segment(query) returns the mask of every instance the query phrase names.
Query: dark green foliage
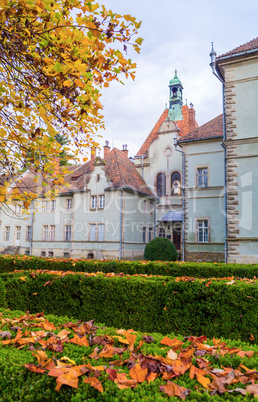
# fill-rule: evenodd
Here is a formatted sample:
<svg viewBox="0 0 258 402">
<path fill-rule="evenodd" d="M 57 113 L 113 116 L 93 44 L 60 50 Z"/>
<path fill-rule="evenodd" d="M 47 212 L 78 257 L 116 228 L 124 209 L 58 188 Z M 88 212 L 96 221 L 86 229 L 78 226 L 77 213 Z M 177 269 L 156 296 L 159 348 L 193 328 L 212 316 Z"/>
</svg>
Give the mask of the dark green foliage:
<svg viewBox="0 0 258 402">
<path fill-rule="evenodd" d="M 164 275 L 173 277 L 188 276 L 199 278 L 206 278 L 215 277 L 213 278 L 226 277 L 251 278 L 258 277 L 258 265 L 244 264 L 207 263 L 185 262 L 177 262 L 127 261 L 105 261 L 99 260 L 48 259 L 35 257 L 15 256 L 0 256 L 0 273 L 9 272 L 16 270 L 35 270 L 42 269 L 63 271 L 86 272 L 94 272 L 101 271 L 105 273 L 109 272 L 131 274 Z"/>
<path fill-rule="evenodd" d="M 0 307 L 5 307 L 7 306 L 6 299 L 6 291 L 5 286 L 2 279 L 0 277 Z"/>
<path fill-rule="evenodd" d="M 144 258 L 145 260 L 154 261 L 176 261 L 178 257 L 178 254 L 176 250 L 175 246 L 171 241 L 166 238 L 159 238 L 157 237 L 150 241 L 146 246 L 144 252 Z"/>
<path fill-rule="evenodd" d="M 100 275 L 87 277 L 79 274 L 66 276 L 62 278 L 48 274 L 38 275 L 34 278 L 28 273 L 22 273 L 27 282 L 18 279 L 17 274 L 7 276 L 5 273 L 2 278 L 6 280 L 6 298 L 9 308 L 16 309 L 22 308 L 33 313 L 44 311 L 51 314 L 66 315 L 84 320 L 94 319 L 107 325 L 145 331 L 157 331 L 163 334 L 170 332 L 178 332 L 185 336 L 190 335 L 200 335 L 204 334 L 210 337 L 224 337 L 248 341 L 252 333 L 255 338 L 256 343 L 258 338 L 258 288 L 256 284 L 240 282 L 228 285 L 221 281 L 211 283 L 198 281 L 190 282 L 176 281 L 170 277 L 107 277 Z"/>
</svg>

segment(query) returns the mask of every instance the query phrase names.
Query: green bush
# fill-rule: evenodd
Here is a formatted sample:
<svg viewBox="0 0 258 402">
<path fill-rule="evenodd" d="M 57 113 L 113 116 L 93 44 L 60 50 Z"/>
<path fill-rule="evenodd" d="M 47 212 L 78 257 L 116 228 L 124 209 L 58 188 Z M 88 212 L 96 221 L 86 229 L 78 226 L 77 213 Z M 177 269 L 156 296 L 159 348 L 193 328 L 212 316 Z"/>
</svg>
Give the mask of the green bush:
<svg viewBox="0 0 258 402">
<path fill-rule="evenodd" d="M 105 275 L 87 276 L 79 274 L 61 276 L 48 274 L 36 274 L 35 277 L 23 272 L 21 281 L 16 275 L 5 274 L 6 299 L 9 309 L 19 309 L 20 307 L 33 313 L 41 311 L 52 314 L 65 315 L 85 320 L 89 320 L 93 318 L 110 326 L 129 328 L 142 331 L 155 331 L 165 334 L 169 332 L 178 332 L 185 336 L 204 334 L 211 337 L 224 337 L 249 341 L 252 333 L 257 343 L 258 337 L 258 288 L 256 283 L 247 283 L 240 281 L 228 285 L 223 281 L 196 280 L 187 282 L 174 280 L 170 277 L 145 277 L 141 276 L 133 277 L 105 277 Z"/>
<path fill-rule="evenodd" d="M 5 307 L 7 306 L 6 301 L 6 291 L 4 283 L 2 279 L 0 277 L 0 307 Z"/>
<path fill-rule="evenodd" d="M 178 257 L 178 254 L 176 250 L 175 246 L 171 241 L 166 238 L 159 238 L 157 237 L 150 241 L 146 246 L 144 252 L 144 258 L 145 260 L 154 261 L 176 261 Z"/>
</svg>

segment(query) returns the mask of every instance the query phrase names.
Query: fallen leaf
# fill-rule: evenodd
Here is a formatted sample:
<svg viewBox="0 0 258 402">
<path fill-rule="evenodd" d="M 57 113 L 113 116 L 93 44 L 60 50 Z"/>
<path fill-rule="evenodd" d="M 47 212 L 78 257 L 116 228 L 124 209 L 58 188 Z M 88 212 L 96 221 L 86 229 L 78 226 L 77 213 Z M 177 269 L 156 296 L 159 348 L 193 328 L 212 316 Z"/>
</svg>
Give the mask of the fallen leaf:
<svg viewBox="0 0 258 402">
<path fill-rule="evenodd" d="M 96 377 L 92 377 L 82 380 L 87 384 L 89 384 L 96 389 L 101 393 L 104 391 L 101 383 Z"/>
<path fill-rule="evenodd" d="M 171 340 L 170 338 L 166 337 L 165 337 L 160 341 L 160 345 L 161 344 L 172 347 L 173 349 L 177 349 L 180 348 L 183 343 L 183 342 L 179 340 L 176 338 L 175 338 Z"/>
<path fill-rule="evenodd" d="M 169 396 L 177 396 L 181 398 L 181 399 L 185 399 L 187 395 L 189 395 L 191 391 L 191 390 L 188 389 L 180 386 L 174 383 L 175 382 L 168 381 L 166 385 L 161 385 L 159 389 Z"/>
<path fill-rule="evenodd" d="M 130 377 L 140 383 L 144 382 L 148 373 L 148 369 L 147 368 L 143 369 L 141 368 L 140 364 L 137 363 L 134 367 L 130 369 L 129 373 Z"/>
</svg>

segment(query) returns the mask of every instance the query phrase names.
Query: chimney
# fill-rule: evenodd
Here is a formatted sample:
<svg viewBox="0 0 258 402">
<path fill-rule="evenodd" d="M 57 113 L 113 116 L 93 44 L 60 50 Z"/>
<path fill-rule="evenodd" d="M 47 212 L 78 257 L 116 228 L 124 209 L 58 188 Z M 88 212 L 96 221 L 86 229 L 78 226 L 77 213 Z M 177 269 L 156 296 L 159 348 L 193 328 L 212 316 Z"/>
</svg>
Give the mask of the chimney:
<svg viewBox="0 0 258 402">
<path fill-rule="evenodd" d="M 193 129 L 194 131 L 196 127 L 195 112 L 195 111 L 193 103 L 190 103 L 189 114 L 189 132 L 193 131 Z"/>
<path fill-rule="evenodd" d="M 104 160 L 105 160 L 110 151 L 109 143 L 110 142 L 106 140 L 105 143 L 104 148 L 103 146 L 104 152 Z"/>
<path fill-rule="evenodd" d="M 60 157 L 53 157 L 52 161 L 53 165 L 52 165 L 54 169 L 53 173 L 53 177 L 55 177 L 59 174 L 60 168 Z"/>
<path fill-rule="evenodd" d="M 96 149 L 97 148 L 93 147 L 91 149 L 91 160 L 90 158 L 91 162 L 93 162 L 96 156 Z"/>
<path fill-rule="evenodd" d="M 122 150 L 128 157 L 128 153 L 127 144 L 123 144 Z"/>
</svg>

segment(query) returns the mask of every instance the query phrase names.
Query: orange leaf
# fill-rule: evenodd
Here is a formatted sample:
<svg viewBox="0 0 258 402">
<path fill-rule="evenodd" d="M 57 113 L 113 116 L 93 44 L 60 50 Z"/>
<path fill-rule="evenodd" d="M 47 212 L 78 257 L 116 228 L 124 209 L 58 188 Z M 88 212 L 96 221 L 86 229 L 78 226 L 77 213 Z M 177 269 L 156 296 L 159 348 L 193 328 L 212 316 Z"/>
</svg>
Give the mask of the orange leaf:
<svg viewBox="0 0 258 402">
<path fill-rule="evenodd" d="M 156 379 L 157 375 L 157 373 L 152 372 L 148 375 L 147 379 L 148 383 L 154 381 Z"/>
<path fill-rule="evenodd" d="M 204 388 L 209 389 L 210 379 L 201 375 L 198 375 L 197 373 L 196 377 L 198 382 L 202 385 L 203 385 Z"/>
<path fill-rule="evenodd" d="M 161 344 L 168 346 L 169 346 L 175 349 L 180 348 L 183 343 L 183 342 L 179 340 L 176 338 L 175 338 L 171 340 L 170 338 L 166 337 L 164 338 L 160 341 L 160 345 Z"/>
<path fill-rule="evenodd" d="M 86 335 L 84 335 L 81 339 L 78 335 L 74 334 L 74 337 L 68 341 L 66 342 L 68 343 L 72 343 L 82 346 L 87 346 L 88 348 L 89 344 L 89 343 L 86 337 Z"/>
<path fill-rule="evenodd" d="M 183 387 L 181 387 L 173 382 L 168 381 L 166 385 L 164 385 L 160 386 L 160 390 L 167 394 L 169 396 L 177 396 L 181 398 L 181 399 L 185 399 L 187 395 L 189 395 L 191 391 L 190 390 Z"/>
<path fill-rule="evenodd" d="M 124 333 L 124 334 L 129 344 L 129 350 L 132 351 L 134 350 L 134 344 L 136 340 L 137 336 L 129 333 L 128 332 Z"/>
<path fill-rule="evenodd" d="M 183 361 L 179 359 L 177 359 L 173 365 L 173 370 L 176 375 L 182 375 L 191 367 L 192 363 L 187 361 Z"/>
<path fill-rule="evenodd" d="M 102 393 L 103 392 L 103 388 L 100 381 L 95 377 L 91 377 L 83 380 L 85 383 L 89 384 L 100 392 Z"/>
<path fill-rule="evenodd" d="M 148 373 L 148 368 L 142 369 L 140 365 L 140 364 L 137 363 L 134 367 L 130 369 L 129 373 L 130 377 L 140 383 L 144 382 Z"/>
<path fill-rule="evenodd" d="M 38 365 L 30 364 L 25 364 L 24 367 L 28 369 L 30 371 L 37 373 L 43 373 L 47 370 L 44 368 L 36 366 Z"/>
</svg>

